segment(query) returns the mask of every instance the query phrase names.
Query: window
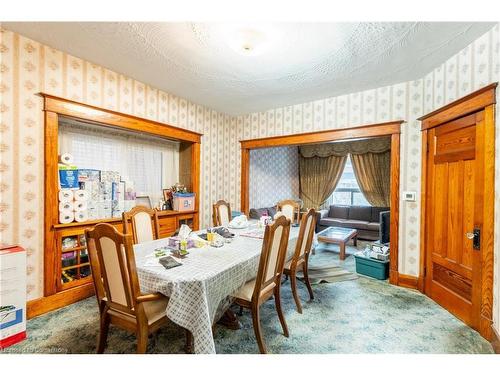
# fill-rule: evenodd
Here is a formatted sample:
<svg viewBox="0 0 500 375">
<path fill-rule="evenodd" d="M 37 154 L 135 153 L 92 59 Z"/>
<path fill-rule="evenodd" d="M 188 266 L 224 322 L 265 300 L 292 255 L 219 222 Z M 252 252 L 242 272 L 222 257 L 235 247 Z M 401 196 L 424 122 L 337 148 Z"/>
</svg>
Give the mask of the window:
<svg viewBox="0 0 500 375">
<path fill-rule="evenodd" d="M 370 205 L 360 190 L 356 179 L 354 173 L 350 156 L 349 154 L 346 162 L 345 167 L 339 182 L 335 190 L 327 200 L 325 206 L 333 204 L 346 205 L 363 205 L 368 206 Z"/>
<path fill-rule="evenodd" d="M 156 138 L 118 130 L 110 130 L 101 126 L 82 124 L 70 121 L 60 123 L 60 132 L 59 153 L 72 153 L 74 160 L 74 165 L 81 169 L 94 169 L 120 172 L 121 180 L 132 182 L 138 195 L 149 195 L 155 205 L 162 196 L 162 189 L 167 188 L 178 182 L 179 173 L 178 168 L 178 143 Z"/>
</svg>

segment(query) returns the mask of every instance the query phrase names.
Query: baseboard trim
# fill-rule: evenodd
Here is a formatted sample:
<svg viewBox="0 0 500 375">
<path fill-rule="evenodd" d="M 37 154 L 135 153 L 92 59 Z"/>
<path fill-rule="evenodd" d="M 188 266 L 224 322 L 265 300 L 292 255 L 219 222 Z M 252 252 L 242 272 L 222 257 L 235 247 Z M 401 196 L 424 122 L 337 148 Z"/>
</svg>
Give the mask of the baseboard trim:
<svg viewBox="0 0 500 375">
<path fill-rule="evenodd" d="M 71 304 L 83 299 L 90 297 L 94 294 L 94 288 L 92 283 L 73 288 L 48 296 L 43 297 L 33 300 L 27 302 L 27 320 L 46 313 Z"/>
<path fill-rule="evenodd" d="M 418 288 L 419 282 L 419 278 L 415 276 L 402 274 L 398 274 L 398 286 L 417 290 L 420 288 Z"/>
<path fill-rule="evenodd" d="M 499 334 L 493 326 L 491 330 L 492 335 L 492 339 L 490 342 L 493 347 L 494 351 L 496 354 L 500 354 L 500 336 Z"/>
</svg>

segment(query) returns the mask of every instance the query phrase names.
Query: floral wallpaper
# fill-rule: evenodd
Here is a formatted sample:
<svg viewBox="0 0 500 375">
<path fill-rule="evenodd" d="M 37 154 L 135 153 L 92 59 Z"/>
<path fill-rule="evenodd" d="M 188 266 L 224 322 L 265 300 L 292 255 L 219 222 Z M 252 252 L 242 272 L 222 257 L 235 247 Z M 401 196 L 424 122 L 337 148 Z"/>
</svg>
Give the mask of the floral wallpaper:
<svg viewBox="0 0 500 375">
<path fill-rule="evenodd" d="M 299 199 L 298 154 L 298 147 L 279 147 L 277 148 L 267 148 L 254 150 L 250 151 L 250 179 L 249 184 L 250 188 L 249 201 L 250 208 L 257 208 L 275 206 L 278 201 L 285 199 Z"/>
<path fill-rule="evenodd" d="M 19 243 L 28 250 L 28 300 L 42 296 L 43 260 L 43 117 L 40 98 L 34 95 L 41 91 L 198 131 L 204 134 L 202 139 L 201 192 L 201 226 L 210 223 L 210 209 L 212 202 L 223 198 L 229 200 L 235 209 L 239 209 L 240 203 L 241 162 L 239 140 L 336 128 L 341 128 L 400 119 L 405 120 L 401 140 L 401 189 L 420 192 L 421 156 L 421 137 L 418 117 L 499 79 L 499 25 L 492 29 L 425 76 L 416 80 L 345 95 L 235 117 L 220 113 L 159 90 L 112 71 L 56 50 L 7 30 L 0 31 L 0 116 L 0 234 L 2 243 Z M 418 202 L 402 202 L 400 215 L 400 272 L 418 276 L 419 252 L 419 219 L 420 207 Z M 495 239 L 494 315 L 496 327 L 500 332 L 500 311 L 498 298 L 500 294 L 499 272 L 500 239 L 497 235 Z M 495 233 L 500 233 L 500 152 L 496 152 Z M 496 132 L 496 149 L 500 151 L 500 131 Z M 497 111 L 497 129 L 500 129 L 500 119 Z"/>
<path fill-rule="evenodd" d="M 420 123 L 417 118 L 493 82 L 499 81 L 500 73 L 499 24 L 458 53 L 457 53 L 424 77 L 411 81 L 351 94 L 283 107 L 237 117 L 237 126 L 242 129 L 243 139 L 249 139 L 279 135 L 349 127 L 395 120 L 404 120 L 401 139 L 401 191 L 416 191 L 418 198 L 416 202 L 400 202 L 400 231 L 399 236 L 400 246 L 399 269 L 401 273 L 418 276 L 419 271 L 420 227 L 421 141 Z M 496 166 L 495 231 L 497 235 L 495 240 L 494 314 L 497 331 L 500 332 L 500 308 L 499 304 L 500 288 L 499 276 L 500 268 L 500 151 L 496 151 Z M 497 110 L 496 127 L 496 150 L 500 150 L 500 119 Z"/>
<path fill-rule="evenodd" d="M 27 285 L 28 300 L 43 296 L 43 123 L 42 100 L 36 93 L 44 92 L 97 106 L 152 119 L 203 133 L 201 171 L 201 225 L 210 223 L 211 202 L 224 198 L 239 207 L 239 179 L 231 179 L 230 168 L 239 168 L 236 119 L 159 90 L 112 71 L 54 49 L 7 30 L 0 30 L 0 135 L 0 243 L 19 244 L 27 249 Z"/>
</svg>

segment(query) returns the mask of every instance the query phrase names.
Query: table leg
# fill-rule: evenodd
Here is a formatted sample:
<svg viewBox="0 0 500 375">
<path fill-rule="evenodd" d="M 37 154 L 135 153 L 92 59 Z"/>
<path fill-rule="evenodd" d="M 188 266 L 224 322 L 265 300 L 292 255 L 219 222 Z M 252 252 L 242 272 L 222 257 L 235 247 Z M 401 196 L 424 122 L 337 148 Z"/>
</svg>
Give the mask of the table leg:
<svg viewBox="0 0 500 375">
<path fill-rule="evenodd" d="M 242 326 L 238 319 L 234 313 L 231 309 L 228 309 L 219 320 L 218 323 L 232 330 L 237 330 L 241 328 Z"/>
<path fill-rule="evenodd" d="M 357 236 L 356 234 L 353 238 L 353 245 L 357 247 Z"/>
<path fill-rule="evenodd" d="M 345 242 L 342 242 L 339 244 L 340 248 L 340 260 L 345 260 Z"/>
</svg>

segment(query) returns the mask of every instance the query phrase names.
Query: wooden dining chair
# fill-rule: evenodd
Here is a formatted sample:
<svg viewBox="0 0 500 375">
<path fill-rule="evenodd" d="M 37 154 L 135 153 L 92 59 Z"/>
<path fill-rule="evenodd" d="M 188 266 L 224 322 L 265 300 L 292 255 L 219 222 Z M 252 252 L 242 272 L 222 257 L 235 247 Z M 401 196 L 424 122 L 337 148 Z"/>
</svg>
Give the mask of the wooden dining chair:
<svg viewBox="0 0 500 375">
<path fill-rule="evenodd" d="M 256 278 L 248 282 L 233 294 L 235 301 L 240 307 L 250 309 L 252 314 L 253 326 L 260 352 L 263 354 L 267 353 L 261 330 L 259 311 L 261 305 L 274 295 L 275 305 L 282 328 L 285 336 L 288 337 L 289 333 L 283 313 L 281 305 L 280 289 L 283 270 L 287 250 L 290 227 L 290 221 L 282 215 L 275 220 L 273 224 L 266 226 L 261 254 Z"/>
<path fill-rule="evenodd" d="M 98 305 L 100 317 L 106 305 L 106 298 L 103 279 L 98 259 L 97 251 L 94 238 L 88 237 L 85 232 L 86 242 L 87 252 L 88 252 L 95 293 Z"/>
<path fill-rule="evenodd" d="M 101 223 L 92 228 L 85 231 L 87 243 L 94 243 L 95 251 L 89 251 L 92 264 L 98 263 L 101 278 L 94 276 L 94 285 L 98 291 L 101 279 L 105 298 L 101 297 L 103 304 L 102 311 L 100 315 L 100 331 L 97 352 L 103 353 L 107 339 L 109 325 L 113 324 L 129 331 L 135 332 L 137 337 L 137 353 L 145 353 L 147 347 L 148 335 L 154 332 L 167 323 L 166 309 L 168 298 L 159 293 L 143 295 L 140 290 L 136 268 L 131 235 L 124 235 L 117 231 L 111 224 Z"/>
<path fill-rule="evenodd" d="M 213 206 L 213 222 L 214 226 L 222 226 L 227 227 L 231 219 L 231 211 L 230 204 L 223 200 L 218 200 Z"/>
<path fill-rule="evenodd" d="M 313 209 L 309 209 L 307 213 L 303 215 L 301 220 L 298 238 L 296 243 L 294 255 L 284 266 L 284 274 L 290 277 L 292 293 L 299 313 L 302 313 L 302 308 L 297 290 L 297 272 L 301 266 L 304 278 L 304 282 L 309 292 L 310 300 L 314 299 L 313 293 L 308 274 L 308 261 L 312 246 L 316 221 L 316 211 Z"/>
<path fill-rule="evenodd" d="M 291 200 L 283 200 L 277 203 L 277 209 L 278 211 L 283 213 L 285 217 L 289 219 L 290 220 L 292 224 L 297 223 L 299 222 L 300 210 L 300 205 L 297 201 Z"/>
<path fill-rule="evenodd" d="M 123 220 L 123 226 L 125 235 L 126 234 L 132 233 L 133 243 L 135 244 L 152 241 L 159 238 L 159 222 L 157 212 L 156 210 L 142 206 L 135 206 L 129 212 L 124 212 L 122 216 Z"/>
</svg>

